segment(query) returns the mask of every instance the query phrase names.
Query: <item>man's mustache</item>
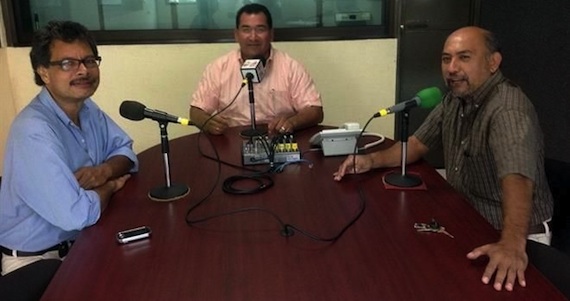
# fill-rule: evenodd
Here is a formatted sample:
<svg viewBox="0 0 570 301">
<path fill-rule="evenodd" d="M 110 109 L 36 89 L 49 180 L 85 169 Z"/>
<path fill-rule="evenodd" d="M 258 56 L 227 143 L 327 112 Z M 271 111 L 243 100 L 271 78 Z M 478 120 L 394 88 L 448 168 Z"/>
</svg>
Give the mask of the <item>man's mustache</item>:
<svg viewBox="0 0 570 301">
<path fill-rule="evenodd" d="M 71 85 L 77 84 L 81 84 L 86 83 L 93 84 L 95 81 L 95 79 L 88 77 L 83 77 L 81 78 L 75 79 L 70 82 Z"/>
</svg>

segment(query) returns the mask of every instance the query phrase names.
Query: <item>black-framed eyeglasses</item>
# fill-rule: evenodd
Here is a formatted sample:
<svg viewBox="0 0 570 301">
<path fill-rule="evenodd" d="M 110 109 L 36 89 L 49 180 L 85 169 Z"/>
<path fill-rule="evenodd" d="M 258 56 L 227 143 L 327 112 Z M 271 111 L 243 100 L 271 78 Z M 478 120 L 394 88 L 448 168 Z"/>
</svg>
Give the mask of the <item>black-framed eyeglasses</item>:
<svg viewBox="0 0 570 301">
<path fill-rule="evenodd" d="M 49 66 L 58 66 L 64 71 L 68 71 L 77 70 L 82 63 L 86 68 L 90 69 L 91 68 L 95 68 L 99 66 L 102 59 L 99 55 L 96 57 L 88 57 L 80 60 L 80 59 L 67 58 L 62 60 L 49 62 Z"/>
</svg>

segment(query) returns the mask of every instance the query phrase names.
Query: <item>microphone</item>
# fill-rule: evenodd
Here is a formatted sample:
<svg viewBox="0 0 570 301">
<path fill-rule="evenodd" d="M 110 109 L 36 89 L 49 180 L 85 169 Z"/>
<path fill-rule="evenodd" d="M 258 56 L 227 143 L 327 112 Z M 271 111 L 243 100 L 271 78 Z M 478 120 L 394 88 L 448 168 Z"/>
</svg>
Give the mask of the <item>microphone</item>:
<svg viewBox="0 0 570 301">
<path fill-rule="evenodd" d="M 388 108 L 382 109 L 373 115 L 373 118 L 386 116 L 386 115 L 402 111 L 407 110 L 414 107 L 419 106 L 423 108 L 431 108 L 437 105 L 442 99 L 442 94 L 439 88 L 435 87 L 429 87 L 431 88 L 426 88 L 418 92 L 415 97 L 411 99 L 397 104 Z"/>
<path fill-rule="evenodd" d="M 125 118 L 135 121 L 138 121 L 147 118 L 160 122 L 165 122 L 178 123 L 184 125 L 194 125 L 190 120 L 185 118 L 174 116 L 162 111 L 150 109 L 144 105 L 136 101 L 126 100 L 121 103 L 120 108 L 120 115 Z"/>
<path fill-rule="evenodd" d="M 254 92 L 253 83 L 260 83 L 264 75 L 265 71 L 265 66 L 266 60 L 263 56 L 259 56 L 254 58 L 245 60 L 243 64 L 240 69 L 243 77 L 248 86 L 249 104 L 250 104 L 251 128 L 243 131 L 241 133 L 242 136 L 251 138 L 261 136 L 264 134 L 264 131 L 258 130 L 256 126 L 255 109 Z"/>
<path fill-rule="evenodd" d="M 266 61 L 264 57 L 255 57 L 257 58 L 250 59 L 246 59 L 241 67 L 241 71 L 243 78 L 248 80 L 254 83 L 260 83 L 262 80 L 265 73 L 265 65 Z"/>
</svg>

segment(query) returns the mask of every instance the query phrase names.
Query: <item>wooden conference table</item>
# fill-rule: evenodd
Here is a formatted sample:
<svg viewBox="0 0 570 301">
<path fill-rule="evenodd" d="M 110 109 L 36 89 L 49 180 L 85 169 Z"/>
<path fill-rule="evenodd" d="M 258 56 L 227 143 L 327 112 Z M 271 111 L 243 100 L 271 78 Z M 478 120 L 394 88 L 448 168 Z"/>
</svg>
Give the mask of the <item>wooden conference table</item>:
<svg viewBox="0 0 570 301">
<path fill-rule="evenodd" d="M 388 170 L 378 170 L 362 175 L 350 176 L 337 183 L 331 177 L 344 157 L 324 157 L 321 152 L 307 152 L 302 156 L 313 163 L 312 169 L 307 163 L 288 165 L 282 173 L 273 174 L 274 186 L 260 193 L 249 195 L 231 195 L 224 192 L 217 181 L 218 163 L 201 156 L 198 146 L 207 155 L 214 156 L 213 149 L 205 135 L 193 134 L 170 141 L 171 181 L 188 185 L 192 191 L 187 197 L 171 202 L 152 202 L 147 195 L 150 189 L 165 185 L 163 161 L 160 145 L 140 153 L 140 171 L 118 192 L 98 223 L 82 232 L 45 293 L 44 300 L 359 300 L 566 300 L 532 265 L 526 270 L 527 288 L 516 286 L 514 292 L 498 291 L 480 282 L 486 260 L 470 261 L 465 256 L 473 248 L 496 240 L 500 236 L 432 167 L 422 162 L 409 166 L 408 170 L 420 173 L 427 190 L 401 190 L 385 189 L 381 177 Z M 238 129 L 232 129 L 228 134 L 211 138 L 221 160 L 241 165 L 241 141 Z M 359 188 L 365 203 L 365 209 L 359 219 L 335 242 L 325 242 L 312 239 L 297 231 L 289 238 L 279 234 L 282 228 L 276 218 L 322 238 L 333 238 L 357 213 L 362 205 Z M 123 245 L 116 243 L 115 235 L 119 230 L 148 225 L 153 231 L 150 239 Z M 189 215 L 192 220 L 242 208 L 255 207 L 266 209 L 222 216 L 190 226 L 184 220 L 189 207 L 203 199 L 217 182 L 215 189 L 210 197 Z M 418 233 L 413 226 L 415 222 L 429 222 L 433 217 L 456 238 L 436 233 Z M 314 128 L 298 132 L 295 136 L 303 152 L 309 150 L 308 138 L 321 128 Z M 228 177 L 247 173 L 223 164 L 220 183 Z"/>
</svg>

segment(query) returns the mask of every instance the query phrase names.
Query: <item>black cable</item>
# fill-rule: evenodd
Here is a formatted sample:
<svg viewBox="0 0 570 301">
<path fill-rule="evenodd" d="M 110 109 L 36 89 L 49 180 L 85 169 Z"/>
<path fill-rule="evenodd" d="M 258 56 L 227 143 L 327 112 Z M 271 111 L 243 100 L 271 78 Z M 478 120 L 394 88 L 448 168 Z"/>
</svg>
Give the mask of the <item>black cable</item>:
<svg viewBox="0 0 570 301">
<path fill-rule="evenodd" d="M 258 192 L 264 190 L 273 186 L 274 182 L 266 173 L 274 172 L 273 163 L 275 148 L 275 144 L 280 137 L 273 137 L 270 145 L 265 141 L 262 142 L 270 160 L 270 168 L 263 172 L 236 165 L 220 160 L 218 152 L 210 138 L 206 136 L 215 154 L 215 158 L 204 154 L 200 147 L 200 139 L 205 125 L 215 116 L 226 110 L 230 105 L 234 103 L 244 86 L 242 85 L 232 100 L 228 105 L 205 121 L 200 129 L 197 145 L 201 155 L 218 163 L 218 171 L 215 183 L 210 190 L 207 195 L 189 208 L 186 213 L 185 218 L 186 223 L 190 226 L 216 218 L 252 211 L 260 211 L 271 215 L 279 224 L 281 229 L 280 234 L 285 237 L 292 236 L 296 231 L 313 240 L 327 242 L 333 242 L 340 238 L 360 217 L 364 211 L 365 207 L 365 202 L 363 193 L 359 185 L 360 205 L 358 211 L 338 233 L 328 238 L 322 238 L 303 229 L 295 225 L 284 223 L 278 215 L 271 211 L 260 207 L 250 207 L 216 214 L 204 217 L 194 220 L 190 219 L 190 214 L 210 197 L 220 181 L 222 164 L 241 169 L 256 172 L 257 174 L 246 176 L 233 176 L 225 180 L 222 187 L 225 192 L 235 194 L 249 194 Z M 244 180 L 254 181 L 258 184 L 257 188 L 242 190 L 234 188 L 234 183 Z M 362 132 L 357 140 L 361 137 Z M 370 120 L 365 127 L 369 124 Z"/>
<path fill-rule="evenodd" d="M 307 237 L 317 241 L 328 242 L 333 242 L 339 239 L 362 215 L 365 209 L 365 201 L 364 194 L 359 184 L 358 189 L 360 201 L 360 205 L 359 208 L 355 214 L 340 231 L 336 234 L 330 237 L 326 238 L 321 237 L 311 233 L 297 226 L 290 224 L 282 224 L 281 234 L 284 236 L 291 236 L 296 231 L 302 234 Z"/>
<path fill-rule="evenodd" d="M 208 193 L 201 199 L 187 210 L 185 217 L 185 221 L 191 226 L 191 221 L 189 220 L 189 216 L 192 211 L 198 207 L 204 202 L 212 195 L 220 180 L 221 174 L 221 165 L 219 162 L 219 154 L 215 146 L 209 137 L 207 136 L 209 142 L 213 150 L 218 162 L 218 167 L 216 179 L 213 185 Z M 230 105 L 234 103 L 240 93 L 245 85 L 243 82 L 242 84 L 232 100 L 228 105 L 221 110 L 215 114 L 211 116 L 203 123 L 202 127 L 199 127 L 200 130 L 198 134 L 197 143 L 198 150 L 202 154 L 200 147 L 200 139 L 202 135 L 204 126 L 215 116 L 226 110 Z"/>
<path fill-rule="evenodd" d="M 228 178 L 224 180 L 222 188 L 224 192 L 232 194 L 241 195 L 258 193 L 271 187 L 275 184 L 274 183 L 271 177 L 267 175 L 259 174 L 252 175 L 248 175 L 234 176 Z M 257 183 L 257 187 L 248 189 L 239 189 L 234 187 L 235 184 L 243 181 L 252 181 Z"/>
<path fill-rule="evenodd" d="M 218 163 L 224 165 L 237 169 L 251 172 L 266 173 L 270 171 L 269 169 L 261 171 L 257 169 L 244 167 L 245 166 L 238 165 L 219 159 L 219 157 L 213 157 L 206 154 L 202 152 L 201 148 L 199 146 L 199 153 L 205 158 L 209 159 Z"/>
<path fill-rule="evenodd" d="M 236 93 L 230 103 L 220 110 L 212 115 L 207 119 L 204 122 L 201 127 L 199 125 L 200 133 L 201 133 L 206 124 L 213 118 L 228 109 L 236 100 L 240 93 L 243 89 L 245 86 L 247 82 L 244 81 L 240 86 L 239 90 Z"/>
<path fill-rule="evenodd" d="M 358 189 L 360 203 L 357 211 L 354 215 L 339 231 L 339 232 L 330 237 L 322 237 L 305 230 L 298 226 L 291 224 L 285 223 L 278 215 L 271 211 L 260 207 L 249 207 L 216 214 L 204 217 L 194 220 L 189 219 L 190 210 L 186 217 L 186 221 L 190 226 L 197 223 L 205 222 L 209 220 L 226 216 L 242 213 L 253 211 L 258 211 L 269 214 L 271 216 L 277 221 L 280 226 L 280 234 L 285 237 L 289 237 L 293 235 L 297 232 L 313 240 L 324 242 L 334 242 L 340 238 L 362 215 L 365 209 L 365 199 L 363 191 L 359 184 Z"/>
<path fill-rule="evenodd" d="M 242 208 L 226 212 L 219 213 L 200 218 L 195 220 L 191 220 L 187 219 L 187 223 L 191 226 L 194 224 L 205 222 L 212 219 L 219 218 L 224 216 L 228 216 L 236 214 L 246 213 L 247 212 L 258 211 L 269 214 L 271 216 L 278 222 L 282 229 L 284 229 L 286 224 L 280 219 L 280 217 L 273 212 L 264 208 L 258 207 L 245 207 L 247 208 Z"/>
<path fill-rule="evenodd" d="M 370 123 L 375 117 L 373 115 L 366 123 L 361 131 L 357 137 L 353 152 L 352 156 L 353 172 L 354 174 L 358 173 L 356 171 L 356 156 L 358 153 L 358 144 L 363 135 L 363 134 Z"/>
<path fill-rule="evenodd" d="M 209 191 L 204 197 L 194 204 L 190 206 L 186 213 L 185 218 L 186 223 L 189 225 L 200 221 L 192 221 L 189 217 L 191 213 L 208 199 L 212 195 L 220 180 L 221 176 L 221 168 L 222 164 L 225 164 L 234 167 L 251 171 L 256 172 L 260 172 L 257 170 L 249 169 L 229 163 L 220 160 L 219 154 L 215 146 L 209 136 L 207 134 L 206 136 L 214 152 L 215 158 L 205 155 L 202 151 L 200 144 L 200 140 L 202 136 L 203 129 L 208 122 L 213 118 L 223 112 L 233 104 L 236 100 L 240 93 L 243 89 L 246 83 L 242 83 L 239 90 L 238 90 L 230 103 L 219 111 L 208 118 L 202 125 L 202 127 L 198 127 L 200 130 L 198 134 L 197 143 L 198 150 L 201 155 L 214 161 L 218 163 L 217 165 L 218 167 L 216 179 L 213 185 Z M 266 171 L 262 173 L 266 173 Z"/>
</svg>

